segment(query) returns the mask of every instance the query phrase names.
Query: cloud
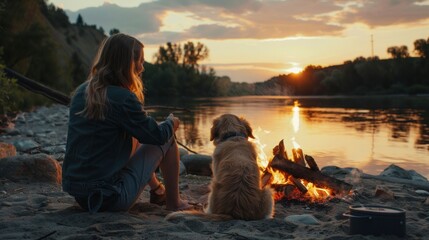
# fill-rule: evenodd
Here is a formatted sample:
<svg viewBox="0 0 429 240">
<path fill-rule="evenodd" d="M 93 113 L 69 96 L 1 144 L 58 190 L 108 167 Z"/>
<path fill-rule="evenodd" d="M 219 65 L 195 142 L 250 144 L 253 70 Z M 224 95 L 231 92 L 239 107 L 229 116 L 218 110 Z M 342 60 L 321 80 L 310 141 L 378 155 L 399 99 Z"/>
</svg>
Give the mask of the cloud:
<svg viewBox="0 0 429 240">
<path fill-rule="evenodd" d="M 425 0 L 382 0 L 372 1 L 366 0 L 364 1 L 360 1 L 361 4 L 351 5 L 349 10 L 343 12 L 340 18 L 342 22 L 349 23 L 353 23 L 358 22 L 363 23 L 371 27 L 376 27 L 400 24 L 410 24 L 429 19 L 429 1 Z"/>
<path fill-rule="evenodd" d="M 137 36 L 149 44 L 162 44 L 168 41 L 178 42 L 190 39 L 271 39 L 301 36 L 311 37 L 316 36 L 333 36 L 342 34 L 349 24 L 362 23 L 372 27 L 389 26 L 399 24 L 410 24 L 429 19 L 429 5 L 424 5 L 429 1 L 419 0 L 356 0 L 352 1 L 328 0 L 309 1 L 295 0 L 284 1 L 280 0 L 189 0 L 160 0 L 142 3 L 138 7 L 126 8 L 106 3 L 99 7 L 86 8 L 75 12 L 67 11 L 71 19 L 76 19 L 77 14 L 81 14 L 85 22 L 101 26 L 108 31 L 113 28 L 117 28 L 122 32 Z M 170 23 L 168 30 L 160 30 L 167 24 L 166 17 L 171 12 L 178 14 L 184 14 L 190 22 L 185 29 L 174 31 L 175 22 Z"/>
</svg>

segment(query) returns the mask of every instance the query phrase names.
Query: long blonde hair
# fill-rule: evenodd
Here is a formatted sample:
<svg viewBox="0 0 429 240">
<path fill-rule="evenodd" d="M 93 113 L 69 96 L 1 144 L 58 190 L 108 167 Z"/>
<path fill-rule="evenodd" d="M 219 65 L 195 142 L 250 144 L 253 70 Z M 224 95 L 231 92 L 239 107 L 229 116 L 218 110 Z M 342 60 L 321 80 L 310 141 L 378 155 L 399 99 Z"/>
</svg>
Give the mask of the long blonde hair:
<svg viewBox="0 0 429 240">
<path fill-rule="evenodd" d="M 88 85 L 86 89 L 86 104 L 84 109 L 77 114 L 82 114 L 86 117 L 91 119 L 100 120 L 104 120 L 108 105 L 107 92 L 107 87 L 112 85 L 123 87 L 134 93 L 143 105 L 144 100 L 143 89 L 143 84 L 138 72 L 136 70 L 136 64 L 143 53 L 144 45 L 135 38 L 124 34 L 115 34 L 103 40 L 99 48 L 88 78 Z"/>
</svg>

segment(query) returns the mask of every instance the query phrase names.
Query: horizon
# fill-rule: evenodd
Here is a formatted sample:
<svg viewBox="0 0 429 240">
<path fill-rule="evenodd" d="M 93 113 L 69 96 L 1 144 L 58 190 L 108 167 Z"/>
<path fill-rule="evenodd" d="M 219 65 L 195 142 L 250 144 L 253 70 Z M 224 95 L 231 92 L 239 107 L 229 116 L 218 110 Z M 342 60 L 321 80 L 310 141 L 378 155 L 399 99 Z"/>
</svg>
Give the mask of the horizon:
<svg viewBox="0 0 429 240">
<path fill-rule="evenodd" d="M 163 0 L 138 0 L 82 1 L 50 0 L 49 2 L 65 10 L 71 23 L 75 23 L 78 14 L 82 15 L 83 19 L 87 24 L 101 26 L 107 34 L 111 28 L 117 28 L 120 32 L 134 36 L 143 42 L 148 62 L 153 62 L 153 55 L 168 41 L 181 44 L 188 41 L 200 42 L 207 46 L 210 52 L 209 58 L 200 63 L 213 68 L 219 76 L 229 76 L 233 82 L 261 82 L 275 76 L 297 72 L 310 65 L 319 65 L 323 67 L 343 64 L 344 61 L 353 60 L 358 57 L 367 57 L 377 56 L 381 59 L 389 58 L 387 47 L 406 45 L 411 56 L 415 56 L 413 42 L 418 39 L 427 39 L 429 35 L 429 0 L 404 0 L 394 1 L 384 0 L 373 2 L 365 0 L 345 1 L 339 2 L 334 0 L 322 1 L 307 1 L 251 0 L 206 2 L 201 0 L 179 1 L 170 2 Z"/>
</svg>

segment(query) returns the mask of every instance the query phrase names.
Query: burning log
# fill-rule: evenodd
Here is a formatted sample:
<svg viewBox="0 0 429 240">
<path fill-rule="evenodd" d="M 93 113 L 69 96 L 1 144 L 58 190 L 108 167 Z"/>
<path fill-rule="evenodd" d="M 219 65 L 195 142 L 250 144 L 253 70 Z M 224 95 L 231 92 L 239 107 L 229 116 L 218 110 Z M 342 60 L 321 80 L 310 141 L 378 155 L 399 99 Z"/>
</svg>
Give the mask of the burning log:
<svg viewBox="0 0 429 240">
<path fill-rule="evenodd" d="M 320 171 L 318 166 L 313 157 L 309 155 L 305 155 L 305 159 L 311 170 L 316 171 Z"/>
<path fill-rule="evenodd" d="M 284 144 L 283 140 L 281 140 L 278 145 L 273 148 L 273 155 L 280 155 L 282 158 L 287 159 L 288 159 L 288 157 Z"/>
<path fill-rule="evenodd" d="M 304 179 L 320 187 L 332 189 L 335 193 L 347 193 L 352 189 L 352 185 L 332 177 L 323 174 L 317 169 L 319 169 L 313 158 L 310 156 L 306 156 L 306 161 L 311 163 L 309 163 L 310 169 L 300 164 L 295 160 L 295 162 L 285 159 L 284 148 L 283 140 L 281 140 L 278 146 L 273 149 L 273 152 L 276 153 L 273 158 L 269 165 L 272 168 L 281 171 L 285 176 L 292 175 L 289 179 L 299 188 L 301 192 L 306 192 L 307 190 L 305 186 L 300 187 L 299 183 L 302 183 L 297 179 Z M 303 160 L 304 158 L 302 151 L 298 151 L 294 150 L 293 153 L 295 159 L 297 159 L 301 156 Z M 297 185 L 296 182 L 299 182 Z"/>
<path fill-rule="evenodd" d="M 261 182 L 262 188 L 263 188 L 272 182 L 273 178 L 273 176 L 266 168 L 261 178 Z"/>
<path fill-rule="evenodd" d="M 271 162 L 271 167 L 280 171 L 288 173 L 297 178 L 301 178 L 314 183 L 316 185 L 321 187 L 328 188 L 332 189 L 334 192 L 339 193 L 343 192 L 347 193 L 352 189 L 352 185 L 332 177 L 324 175 L 320 172 L 314 171 L 308 168 L 302 166 L 291 161 L 285 160 L 280 157 L 276 155 Z"/>
<path fill-rule="evenodd" d="M 300 180 L 295 178 L 296 177 L 291 176 L 289 179 L 298 189 L 300 192 L 305 194 L 308 190 Z"/>
</svg>

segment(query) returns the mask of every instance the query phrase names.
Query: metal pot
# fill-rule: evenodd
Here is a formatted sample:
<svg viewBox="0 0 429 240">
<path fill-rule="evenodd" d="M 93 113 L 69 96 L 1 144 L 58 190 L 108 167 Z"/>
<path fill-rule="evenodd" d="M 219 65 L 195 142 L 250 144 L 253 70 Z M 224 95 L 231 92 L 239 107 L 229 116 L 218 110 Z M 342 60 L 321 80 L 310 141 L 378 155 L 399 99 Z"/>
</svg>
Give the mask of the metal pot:
<svg viewBox="0 0 429 240">
<path fill-rule="evenodd" d="M 350 218 L 350 234 L 376 235 L 385 234 L 391 234 L 399 236 L 404 236 L 406 232 L 406 223 L 405 210 L 398 208 L 389 207 L 376 205 L 355 205 L 349 207 L 350 213 L 342 214 L 345 216 Z"/>
</svg>

